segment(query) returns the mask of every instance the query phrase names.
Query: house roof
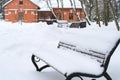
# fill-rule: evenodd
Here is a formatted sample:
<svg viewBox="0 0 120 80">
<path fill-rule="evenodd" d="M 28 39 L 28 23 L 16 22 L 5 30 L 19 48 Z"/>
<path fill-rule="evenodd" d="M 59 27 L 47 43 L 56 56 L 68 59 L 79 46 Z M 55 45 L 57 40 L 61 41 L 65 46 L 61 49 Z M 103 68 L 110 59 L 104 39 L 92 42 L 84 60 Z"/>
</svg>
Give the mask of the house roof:
<svg viewBox="0 0 120 80">
<path fill-rule="evenodd" d="M 66 8 L 72 8 L 71 3 L 70 2 L 70 0 L 64 0 L 63 1 L 63 7 Z M 58 5 L 57 0 L 51 0 L 52 7 L 54 8 L 58 8 Z M 76 5 L 73 4 L 73 7 L 76 6 L 76 8 L 81 8 L 81 4 L 79 0 L 74 0 L 76 4 Z M 62 5 L 60 1 L 62 1 L 62 0 L 58 0 L 59 2 L 59 7 L 62 8 Z M 71 1 L 73 2 L 73 0 L 71 0 Z"/>
<path fill-rule="evenodd" d="M 4 4 L 3 7 L 4 7 L 9 4 L 9 3 L 13 1 L 14 0 L 10 0 Z M 33 4 L 39 7 L 38 5 L 31 0 L 30 0 Z M 34 0 L 34 1 L 35 1 L 36 0 Z"/>
<path fill-rule="evenodd" d="M 47 0 L 29 0 L 32 2 L 36 5 L 40 7 L 40 11 L 50 11 L 50 9 L 49 9 L 47 4 L 46 1 Z M 70 1 L 71 0 L 63 0 L 63 7 L 66 8 L 72 8 Z M 57 0 L 50 0 L 52 2 L 48 4 L 50 5 L 50 7 L 54 8 L 58 8 L 58 5 Z M 76 6 L 75 4 L 76 8 L 81 8 L 81 4 L 79 0 L 75 0 Z M 3 7 L 10 3 L 12 0 L 10 0 L 4 4 Z M 62 8 L 61 2 L 60 1 L 62 0 L 58 0 L 59 2 L 59 8 Z M 73 0 L 72 1 L 73 3 Z M 74 5 L 73 6 L 74 8 Z M 48 0 L 48 1 L 49 1 L 49 0 Z"/>
<path fill-rule="evenodd" d="M 46 0 L 30 0 L 33 2 L 38 5 L 41 9 L 39 10 L 45 11 L 43 10 L 48 11 L 49 11 L 48 5 L 47 6 Z M 71 0 L 63 0 L 63 7 L 66 8 L 72 8 L 70 1 Z M 48 4 L 51 6 L 50 7 L 54 8 L 58 8 L 58 5 L 57 0 L 50 0 L 52 2 Z M 75 4 L 76 8 L 81 8 L 81 4 L 79 0 L 75 0 L 76 6 Z M 58 0 L 59 2 L 59 8 L 62 8 L 61 2 L 60 1 L 62 0 Z M 73 0 L 72 1 L 73 3 Z M 74 5 L 73 6 L 74 8 Z M 49 1 L 49 0 L 48 0 L 48 1 Z"/>
<path fill-rule="evenodd" d="M 40 7 L 40 11 L 50 11 L 50 9 L 49 9 L 45 0 L 31 0 L 31 1 Z"/>
</svg>

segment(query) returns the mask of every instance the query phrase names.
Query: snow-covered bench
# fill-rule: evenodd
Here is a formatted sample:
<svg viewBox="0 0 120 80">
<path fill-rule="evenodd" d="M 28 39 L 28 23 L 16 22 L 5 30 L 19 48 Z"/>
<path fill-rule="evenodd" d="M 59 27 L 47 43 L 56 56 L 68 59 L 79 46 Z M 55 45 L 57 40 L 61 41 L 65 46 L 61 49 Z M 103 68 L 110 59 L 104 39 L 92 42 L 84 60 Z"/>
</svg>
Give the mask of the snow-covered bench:
<svg viewBox="0 0 120 80">
<path fill-rule="evenodd" d="M 96 80 L 94 78 L 98 78 L 103 76 L 108 80 L 112 80 L 112 79 L 107 72 L 106 73 L 109 63 L 110 59 L 115 50 L 119 44 L 120 42 L 120 37 L 117 35 L 112 35 L 108 36 L 107 34 L 102 35 L 98 34 L 99 35 L 93 34 L 88 34 L 90 35 L 85 35 L 80 38 L 77 39 L 75 35 L 75 37 L 68 36 L 68 38 L 66 35 L 66 39 L 59 42 L 58 44 L 59 45 L 55 47 L 55 46 L 45 50 L 44 49 L 39 52 L 40 53 L 33 54 L 31 58 L 33 63 L 36 68 L 37 71 L 41 71 L 46 68 L 49 67 L 51 67 L 57 71 L 62 74 L 66 77 L 66 80 L 70 80 L 74 77 L 78 77 L 82 80 L 84 79 L 80 76 L 89 77 L 93 78 L 92 80 Z M 40 61 L 40 60 L 46 63 L 46 65 L 42 66 L 39 68 L 38 64 L 36 63 Z M 62 48 L 64 49 L 61 49 Z"/>
</svg>

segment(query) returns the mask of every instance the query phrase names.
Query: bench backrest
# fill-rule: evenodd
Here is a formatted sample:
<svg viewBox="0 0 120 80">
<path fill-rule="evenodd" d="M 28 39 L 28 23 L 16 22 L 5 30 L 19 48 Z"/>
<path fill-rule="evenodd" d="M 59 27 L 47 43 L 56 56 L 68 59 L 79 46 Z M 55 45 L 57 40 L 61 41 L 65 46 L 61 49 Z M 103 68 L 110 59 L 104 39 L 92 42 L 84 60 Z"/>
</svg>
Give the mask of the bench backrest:
<svg viewBox="0 0 120 80">
<path fill-rule="evenodd" d="M 93 50 L 89 50 L 85 49 L 87 50 L 83 50 L 79 48 L 78 49 L 76 45 L 75 47 L 75 45 L 64 42 L 60 41 L 58 45 L 58 48 L 60 48 L 60 47 L 68 49 L 82 54 L 90 56 L 90 58 L 94 59 L 99 62 L 101 66 L 103 66 L 107 68 L 111 57 L 115 50 L 119 44 L 120 42 L 120 38 L 115 44 L 108 54 L 101 53 Z"/>
<path fill-rule="evenodd" d="M 106 70 L 110 61 L 111 57 L 116 49 L 120 43 L 120 38 L 119 38 L 113 47 L 110 52 L 105 59 L 105 60 L 102 66 L 106 67 L 105 68 Z"/>
</svg>

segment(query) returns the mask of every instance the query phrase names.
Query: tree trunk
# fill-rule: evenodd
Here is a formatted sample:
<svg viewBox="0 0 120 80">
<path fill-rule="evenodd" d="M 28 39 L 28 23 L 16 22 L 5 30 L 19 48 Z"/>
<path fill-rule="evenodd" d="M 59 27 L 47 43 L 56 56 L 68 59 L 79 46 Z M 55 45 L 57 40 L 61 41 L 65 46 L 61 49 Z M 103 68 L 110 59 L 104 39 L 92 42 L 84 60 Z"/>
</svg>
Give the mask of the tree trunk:
<svg viewBox="0 0 120 80">
<path fill-rule="evenodd" d="M 85 16 L 85 18 L 88 24 L 91 25 L 87 17 L 87 15 L 85 9 L 83 5 L 83 1 L 81 0 L 79 0 L 81 3 L 82 8 Z"/>
<path fill-rule="evenodd" d="M 80 21 L 80 18 L 78 14 L 77 14 L 75 1 L 71 2 L 73 1 L 71 0 L 70 1 L 72 8 L 73 11 L 76 16 L 78 21 Z M 73 5 L 73 3 L 74 3 L 74 4 Z"/>
<path fill-rule="evenodd" d="M 58 7 L 59 9 L 59 0 L 57 0 Z"/>
<path fill-rule="evenodd" d="M 47 5 L 48 7 L 51 11 L 55 18 L 58 20 L 57 17 L 54 12 L 53 9 L 49 3 L 48 0 L 46 0 Z"/>
<path fill-rule="evenodd" d="M 100 28 L 101 27 L 100 22 L 100 17 L 98 7 L 98 2 L 99 1 L 95 0 L 96 6 L 96 13 L 97 19 L 96 17 L 97 21 L 97 25 L 98 23 Z"/>
<path fill-rule="evenodd" d="M 120 29 L 117 19 L 117 16 L 115 15 L 115 11 L 111 2 L 111 0 L 108 0 L 108 2 L 110 6 L 111 12 L 115 22 L 117 30 L 119 31 Z"/>
<path fill-rule="evenodd" d="M 61 19 L 64 20 L 64 8 L 63 10 L 64 6 L 63 8 L 64 5 L 63 0 L 60 0 L 61 6 Z"/>
<path fill-rule="evenodd" d="M 103 21 L 106 27 L 108 24 L 108 22 L 107 17 L 108 19 L 107 14 L 107 8 L 108 10 L 107 5 L 107 1 L 105 0 L 103 0 L 104 7 L 103 10 L 104 20 Z"/>
<path fill-rule="evenodd" d="M 89 13 L 89 17 L 88 17 L 91 22 L 91 17 L 93 7 L 94 9 L 93 1 L 89 0 L 90 5 L 89 3 L 90 6 Z"/>
</svg>

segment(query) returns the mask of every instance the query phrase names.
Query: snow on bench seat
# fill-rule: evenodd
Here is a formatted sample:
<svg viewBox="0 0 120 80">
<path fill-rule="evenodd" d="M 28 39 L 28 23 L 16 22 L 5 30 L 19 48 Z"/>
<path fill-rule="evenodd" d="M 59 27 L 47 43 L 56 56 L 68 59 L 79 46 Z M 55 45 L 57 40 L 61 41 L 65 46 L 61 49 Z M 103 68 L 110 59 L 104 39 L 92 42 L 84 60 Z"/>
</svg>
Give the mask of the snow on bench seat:
<svg viewBox="0 0 120 80">
<path fill-rule="evenodd" d="M 61 49 L 57 48 L 58 43 L 54 41 L 50 40 L 52 41 L 45 43 L 45 46 L 47 46 L 39 50 L 39 52 L 35 54 L 37 56 L 46 63 L 58 71 L 63 74 L 65 74 L 69 75 L 75 72 L 85 73 L 95 75 L 99 75 L 103 73 L 104 69 L 105 68 L 100 66 L 102 65 L 97 61 L 79 53 L 68 50 Z M 99 52 L 104 54 L 108 56 L 110 52 L 115 45 L 117 41 L 120 37 L 120 35 L 117 35 L 113 33 L 109 33 L 107 30 L 107 33 L 103 35 L 103 33 L 101 32 L 94 32 L 97 34 L 91 33 L 93 32 L 87 33 L 85 33 L 85 31 L 81 33 L 83 34 L 74 35 L 74 33 L 72 37 L 72 35 L 65 34 L 63 38 L 64 38 L 63 41 L 71 43 L 75 45 L 80 49 L 84 51 L 88 51 L 91 50 Z M 50 45 L 51 43 L 53 45 Z M 50 44 L 48 44 L 49 42 Z"/>
<path fill-rule="evenodd" d="M 39 53 L 35 54 L 42 59 L 42 60 L 48 62 L 46 63 L 52 66 L 63 74 L 67 73 L 67 75 L 68 75 L 74 72 L 80 72 L 94 74 L 98 74 L 102 73 L 103 69 L 102 67 L 101 69 L 99 62 L 97 62 L 94 60 L 84 56 L 80 56 L 79 54 L 75 54 L 71 51 L 57 50 L 56 50 L 52 49 L 54 50 L 40 51 Z"/>
</svg>

